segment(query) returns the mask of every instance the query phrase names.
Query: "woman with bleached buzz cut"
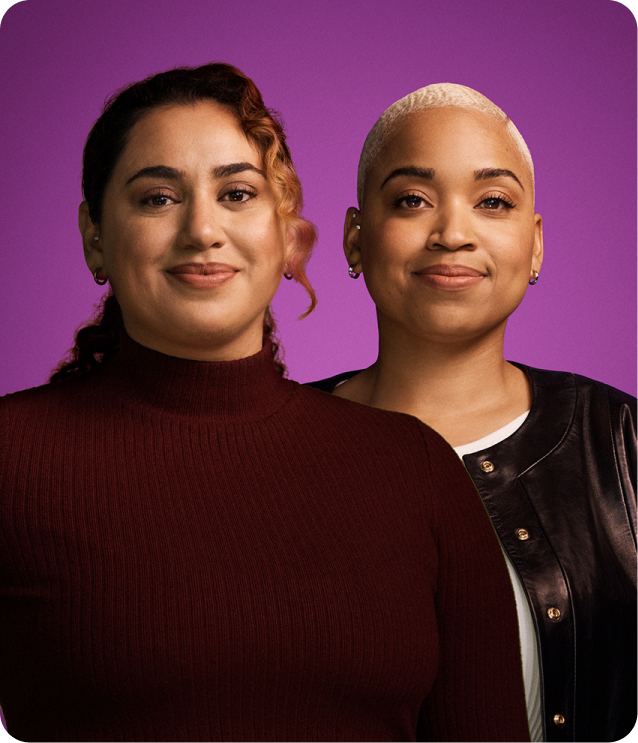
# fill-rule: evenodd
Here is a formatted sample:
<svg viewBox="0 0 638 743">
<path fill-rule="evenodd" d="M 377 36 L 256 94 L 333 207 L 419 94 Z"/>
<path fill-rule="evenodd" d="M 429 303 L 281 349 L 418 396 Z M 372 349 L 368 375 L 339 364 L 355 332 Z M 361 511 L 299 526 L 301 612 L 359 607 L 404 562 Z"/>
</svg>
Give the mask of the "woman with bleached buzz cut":
<svg viewBox="0 0 638 743">
<path fill-rule="evenodd" d="M 436 84 L 418 90 L 388 107 L 369 133 L 360 158 L 357 188 L 359 207 L 347 209 L 344 247 L 352 279 L 362 274 L 378 310 L 379 346 L 377 362 L 362 371 L 345 373 L 313 385 L 350 400 L 416 416 L 440 433 L 457 451 L 474 480 L 501 540 L 517 601 L 527 705 L 532 741 L 611 741 L 627 735 L 636 721 L 636 400 L 625 393 L 577 374 L 540 370 L 504 360 L 503 342 L 508 318 L 540 277 L 543 254 L 542 219 L 534 210 L 533 160 L 521 135 L 506 114 L 477 91 L 455 84 Z"/>
</svg>

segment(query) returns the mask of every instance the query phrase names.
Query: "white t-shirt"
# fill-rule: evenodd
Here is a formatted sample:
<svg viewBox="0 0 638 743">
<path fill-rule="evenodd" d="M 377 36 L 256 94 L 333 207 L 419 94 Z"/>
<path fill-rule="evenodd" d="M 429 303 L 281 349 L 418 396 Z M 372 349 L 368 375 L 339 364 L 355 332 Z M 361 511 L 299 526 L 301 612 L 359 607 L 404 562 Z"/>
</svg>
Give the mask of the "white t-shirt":
<svg viewBox="0 0 638 743">
<path fill-rule="evenodd" d="M 537 642 L 534 625 L 527 597 L 521 581 L 507 553 L 503 550 L 514 591 L 517 609 L 524 681 L 528 720 L 530 730 L 531 742 L 543 741 L 543 733 L 541 707 L 540 676 Z M 454 448 L 457 453 L 461 458 L 465 455 L 485 449 L 506 439 L 520 427 L 528 416 L 529 410 L 500 429 L 474 442 Z"/>
</svg>

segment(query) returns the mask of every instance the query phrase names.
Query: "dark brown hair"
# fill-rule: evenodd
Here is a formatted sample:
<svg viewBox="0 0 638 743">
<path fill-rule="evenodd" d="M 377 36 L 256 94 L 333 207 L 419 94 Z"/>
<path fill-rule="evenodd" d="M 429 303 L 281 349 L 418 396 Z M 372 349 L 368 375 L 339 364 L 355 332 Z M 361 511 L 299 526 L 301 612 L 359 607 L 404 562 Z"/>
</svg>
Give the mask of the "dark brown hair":
<svg viewBox="0 0 638 743">
<path fill-rule="evenodd" d="M 316 239 L 315 226 L 300 216 L 302 207 L 302 190 L 292 162 L 282 125 L 277 114 L 266 107 L 254 82 L 235 67 L 222 63 L 212 63 L 198 67 L 181 67 L 157 74 L 127 86 L 113 94 L 105 103 L 102 113 L 91 129 L 84 147 L 82 179 L 82 189 L 91 220 L 97 224 L 101 221 L 105 188 L 126 145 L 133 126 L 149 111 L 160 106 L 192 104 L 204 100 L 212 100 L 227 107 L 234 112 L 247 137 L 254 142 L 263 157 L 265 172 L 280 188 L 276 212 L 296 238 L 292 257 L 286 263 L 287 270 L 308 292 L 311 302 L 303 317 L 310 313 L 316 305 L 316 297 L 304 271 Z M 54 382 L 72 375 L 86 373 L 107 362 L 117 351 L 124 326 L 120 306 L 110 290 L 103 299 L 91 321 L 76 332 L 74 346 L 52 374 L 49 381 Z M 264 320 L 264 335 L 270 337 L 273 347 L 274 361 L 280 373 L 285 374 L 272 311 L 267 308 Z"/>
</svg>

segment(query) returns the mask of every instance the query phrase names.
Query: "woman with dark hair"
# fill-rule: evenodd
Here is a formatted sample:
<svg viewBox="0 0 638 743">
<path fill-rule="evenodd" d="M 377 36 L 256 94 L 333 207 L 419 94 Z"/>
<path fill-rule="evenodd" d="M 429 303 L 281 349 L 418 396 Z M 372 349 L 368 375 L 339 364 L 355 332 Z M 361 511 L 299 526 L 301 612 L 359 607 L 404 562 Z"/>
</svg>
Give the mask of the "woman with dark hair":
<svg viewBox="0 0 638 743">
<path fill-rule="evenodd" d="M 542 220 L 534 211 L 534 179 L 531 155 L 521 135 L 506 114 L 478 92 L 456 84 L 436 84 L 415 91 L 387 109 L 369 133 L 361 155 L 358 178 L 358 209 L 347 210 L 344 246 L 351 278 L 362 273 L 377 308 L 380 348 L 377 361 L 364 371 L 345 373 L 313 385 L 346 399 L 416 416 L 439 432 L 461 456 L 483 499 L 502 544 L 517 599 L 528 714 L 532 740 L 616 741 L 629 733 L 636 719 L 636 401 L 630 395 L 579 375 L 535 369 L 506 361 L 502 352 L 507 319 L 522 300 L 527 287 L 538 283 L 543 255 Z"/>
<path fill-rule="evenodd" d="M 312 291 L 303 272 L 314 237 L 313 227 L 300 216 L 301 191 L 279 122 L 265 106 L 253 82 L 228 64 L 171 70 L 125 88 L 108 102 L 86 141 L 80 225 L 87 264 L 97 283 L 111 285 L 98 320 L 78 332 L 74 352 L 45 386 L 6 396 L 0 402 L 0 699 L 11 735 L 21 740 L 528 740 L 513 598 L 496 540 L 480 500 L 458 459 L 441 438 L 414 418 L 357 405 L 287 381 L 277 360 L 269 306 L 284 273 Z"/>
<path fill-rule="evenodd" d="M 261 151 L 267 171 L 279 190 L 276 210 L 294 237 L 288 258 L 286 278 L 298 281 L 308 292 L 311 302 L 304 316 L 314 309 L 317 299 L 304 271 L 315 240 L 315 231 L 311 223 L 301 217 L 301 186 L 295 172 L 282 128 L 276 117 L 264 107 L 261 97 L 253 82 L 228 65 L 217 64 L 194 69 L 180 68 L 162 74 L 136 85 L 132 85 L 115 94 L 106 103 L 103 114 L 94 125 L 86 141 L 83 160 L 82 188 L 85 199 L 80 208 L 80 225 L 83 233 L 88 264 L 93 260 L 101 261 L 98 240 L 106 187 L 117 162 L 137 121 L 153 108 L 171 105 L 192 105 L 200 101 L 211 100 L 230 108 L 240 120 L 245 133 Z M 111 290 L 105 300 L 96 323 L 83 328 L 78 333 L 69 360 L 62 362 L 51 378 L 52 383 L 69 374 L 88 371 L 101 362 L 108 361 L 117 349 L 123 324 L 118 301 Z M 278 345 L 273 336 L 274 322 L 270 307 L 266 307 L 263 327 L 265 335 L 270 339 L 276 364 L 283 372 L 283 366 L 278 357 Z M 104 284 L 110 280 L 103 265 L 91 271 L 97 284 Z M 86 240 L 86 228 L 91 233 Z"/>
</svg>

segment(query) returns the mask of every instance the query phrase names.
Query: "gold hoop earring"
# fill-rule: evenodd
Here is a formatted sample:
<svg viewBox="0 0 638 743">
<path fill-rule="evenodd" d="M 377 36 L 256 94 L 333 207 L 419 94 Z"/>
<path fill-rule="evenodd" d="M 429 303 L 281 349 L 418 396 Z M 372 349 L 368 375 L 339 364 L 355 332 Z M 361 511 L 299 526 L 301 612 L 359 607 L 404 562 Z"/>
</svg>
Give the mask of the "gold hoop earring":
<svg viewBox="0 0 638 743">
<path fill-rule="evenodd" d="M 108 280 L 107 278 L 102 279 L 98 278 L 98 274 L 102 269 L 102 267 L 98 267 L 93 273 L 93 277 L 96 284 L 101 286 L 106 284 Z"/>
</svg>

